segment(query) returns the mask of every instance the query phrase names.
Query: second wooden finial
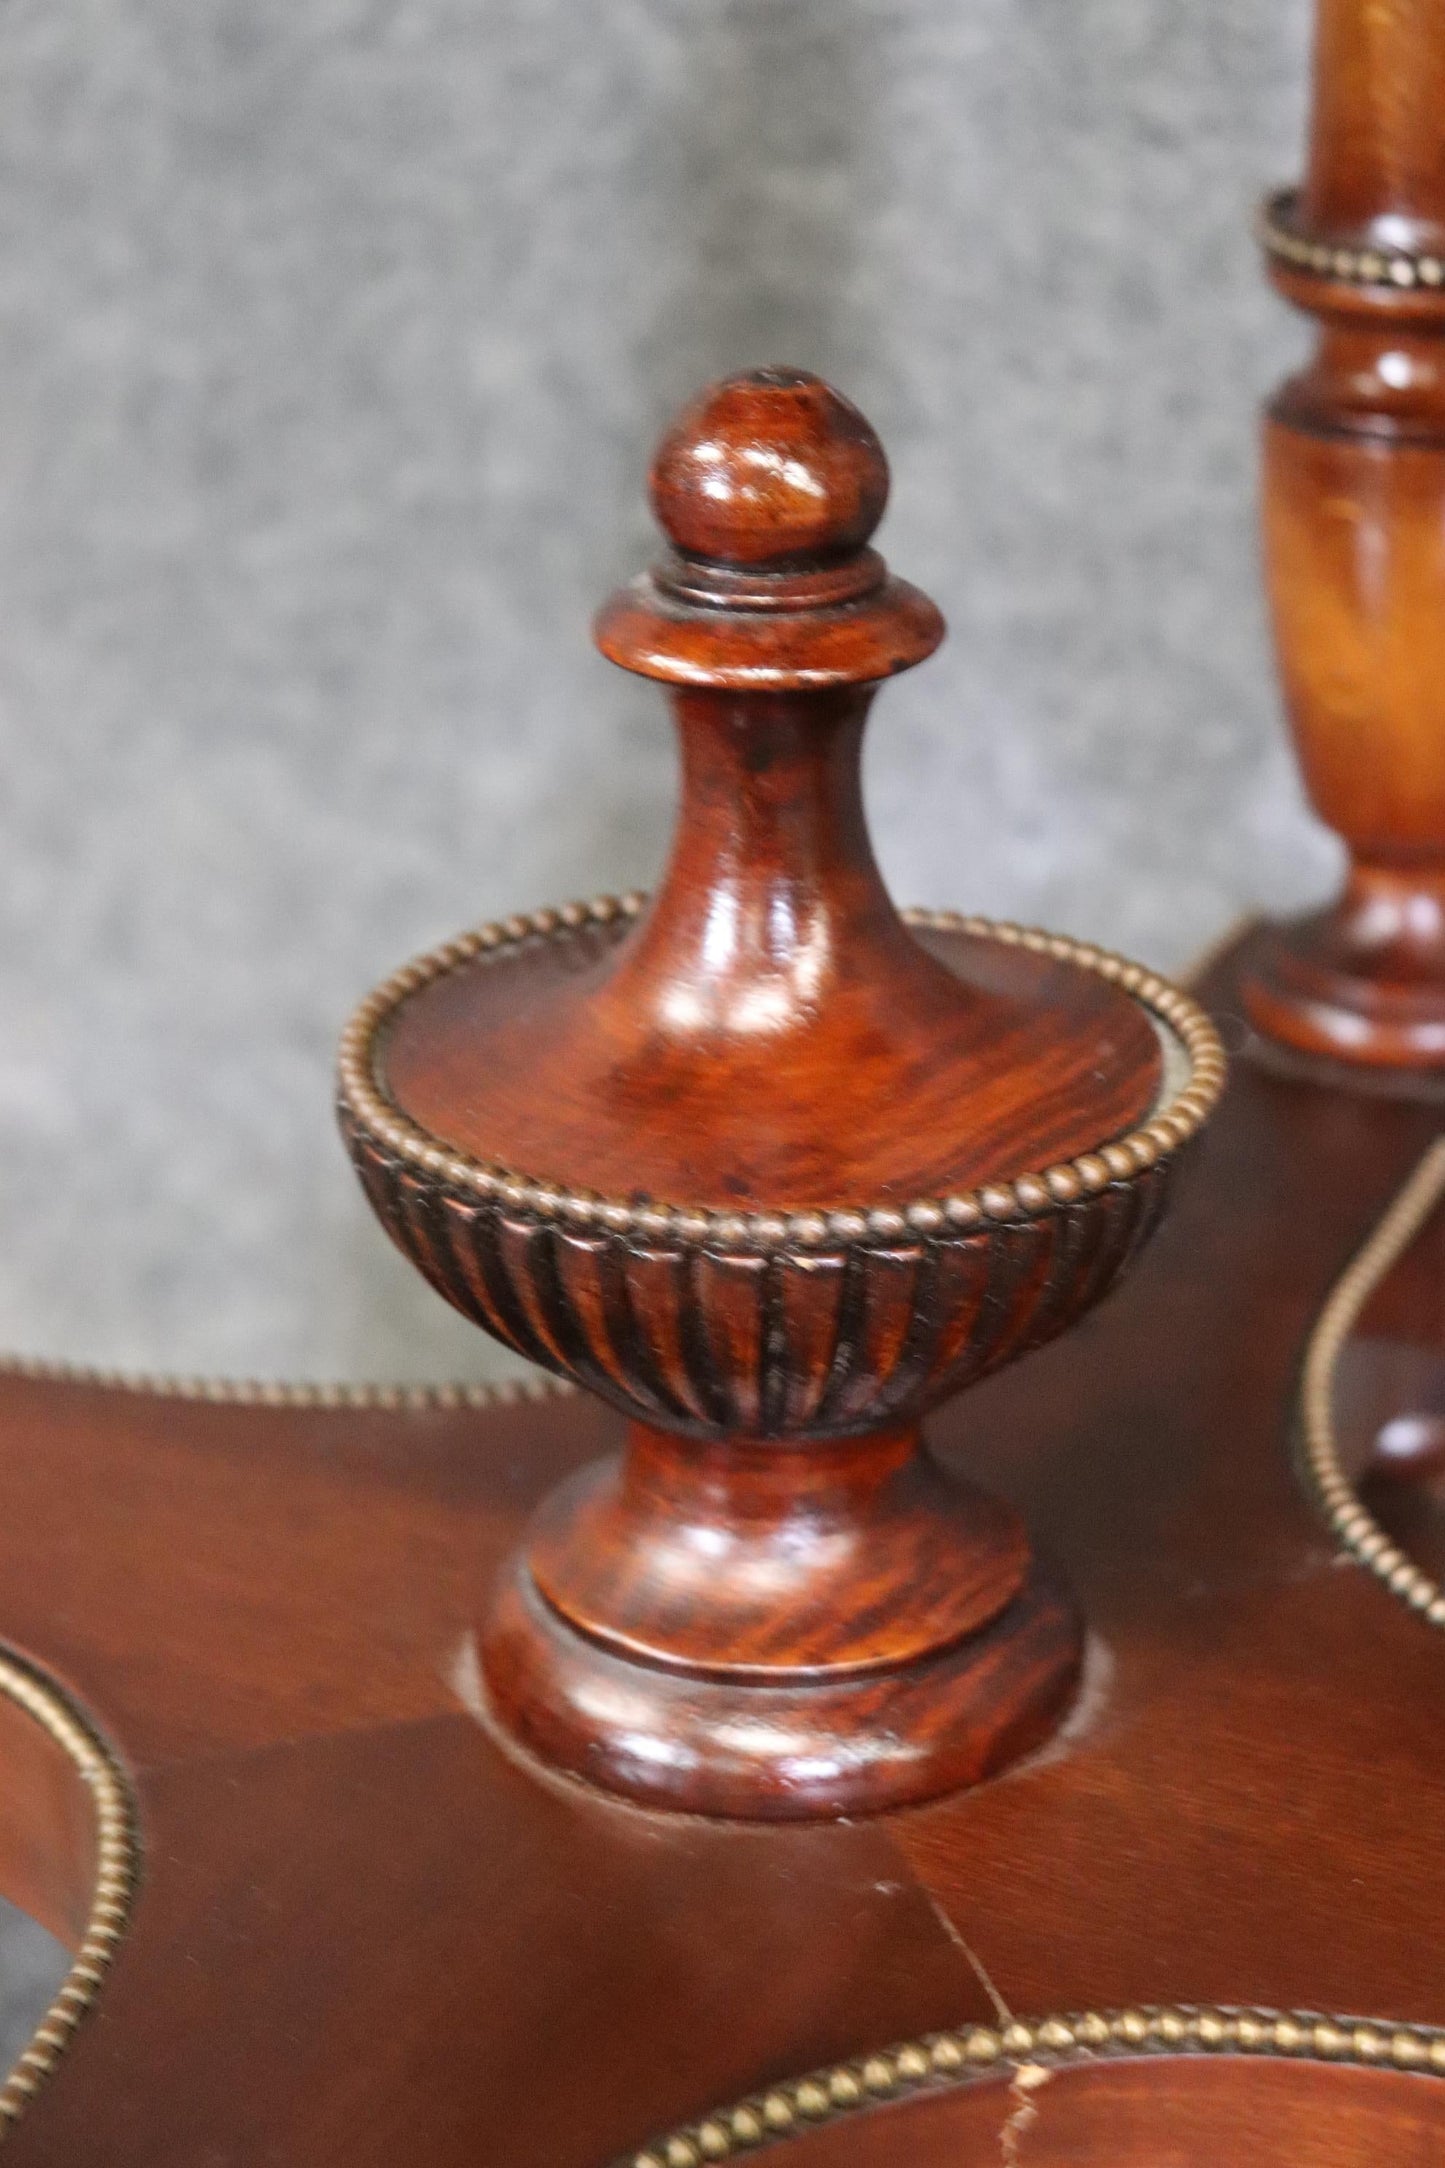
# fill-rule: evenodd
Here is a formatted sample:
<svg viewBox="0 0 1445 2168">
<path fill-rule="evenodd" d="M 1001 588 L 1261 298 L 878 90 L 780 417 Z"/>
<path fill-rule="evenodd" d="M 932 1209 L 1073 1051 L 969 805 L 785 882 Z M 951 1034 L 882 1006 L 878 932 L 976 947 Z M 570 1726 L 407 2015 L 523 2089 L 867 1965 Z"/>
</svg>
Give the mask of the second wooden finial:
<svg viewBox="0 0 1445 2168">
<path fill-rule="evenodd" d="M 1320 0 L 1311 156 L 1305 186 L 1275 199 L 1265 212 L 1264 235 L 1275 285 L 1321 324 L 1317 352 L 1274 398 L 1264 428 L 1265 563 L 1285 696 L 1304 779 L 1318 814 L 1345 842 L 1350 857 L 1342 895 L 1319 912 L 1261 934 L 1243 977 L 1244 1004 L 1260 1030 L 1300 1051 L 1375 1070 L 1445 1069 L 1445 677 L 1438 658 L 1445 587 L 1445 65 L 1438 0 L 1363 8 L 1354 0 Z"/>
<path fill-rule="evenodd" d="M 597 638 L 608 656 L 669 686 L 682 745 L 682 803 L 670 861 L 650 904 L 571 907 L 484 931 L 399 974 L 357 1016 L 342 1055 L 342 1117 L 364 1182 L 388 1230 L 448 1298 L 514 1347 L 596 1391 L 630 1419 L 625 1451 L 582 1471 L 547 1502 L 485 1613 L 482 1665 L 496 1719 L 546 1761 L 651 1804 L 765 1817 L 867 1810 L 976 1780 L 1040 1739 L 1068 1701 L 1079 1663 L 1079 1624 L 1009 1506 L 948 1477 L 926 1450 L 919 1419 L 941 1398 L 1065 1328 L 1108 1289 L 1157 1217 L 1172 1164 L 1218 1092 L 1223 1061 L 1195 1005 L 1139 968 L 1067 940 L 935 913 L 905 924 L 886 893 L 868 841 L 858 778 L 862 730 L 877 682 L 929 654 L 943 630 L 932 603 L 889 573 L 869 544 L 888 486 L 881 447 L 858 411 L 815 377 L 764 369 L 714 387 L 683 413 L 658 450 L 652 494 L 673 552 L 602 611 Z"/>
</svg>

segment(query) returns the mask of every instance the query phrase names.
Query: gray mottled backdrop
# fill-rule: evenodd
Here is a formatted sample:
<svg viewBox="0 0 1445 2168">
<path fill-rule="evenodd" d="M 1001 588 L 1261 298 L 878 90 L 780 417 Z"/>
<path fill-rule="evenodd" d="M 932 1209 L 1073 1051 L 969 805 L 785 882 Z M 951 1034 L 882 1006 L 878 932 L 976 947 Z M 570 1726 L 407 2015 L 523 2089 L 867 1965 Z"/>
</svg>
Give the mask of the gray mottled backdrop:
<svg viewBox="0 0 1445 2168">
<path fill-rule="evenodd" d="M 1331 850 L 1304 817 L 1276 723 L 1252 547 L 1252 407 L 1299 341 L 1261 288 L 1246 235 L 1252 196 L 1296 161 L 1306 29 L 1294 0 L 134 0 L 6 0 L 0 46 L 0 1344 L 112 1363 L 273 1373 L 433 1375 L 481 1369 L 486 1350 L 415 1283 L 367 1222 L 329 1126 L 330 1051 L 348 1005 L 401 956 L 482 915 L 649 879 L 665 842 L 672 766 L 657 700 L 589 653 L 591 606 L 650 549 L 638 483 L 667 410 L 704 377 L 762 359 L 817 366 L 867 407 L 891 447 L 897 483 L 885 546 L 944 603 L 954 634 L 944 656 L 885 696 L 869 776 L 884 860 L 900 895 L 1044 918 L 1175 964 L 1244 905 L 1302 898 L 1328 877 Z M 0 1932 L 0 2041 L 43 1999 L 60 1959 L 42 1937 Z"/>
<path fill-rule="evenodd" d="M 1301 339 L 1261 286 L 1247 231 L 1256 190 L 1296 164 L 1306 56 L 1301 0 L 386 0 L 7 0 L 0 39 L 0 1343 L 109 1362 L 276 1373 L 427 1375 L 480 1368 L 488 1354 L 394 1259 L 361 1207 L 330 1128 L 330 1049 L 352 999 L 405 954 L 485 914 L 649 880 L 665 845 L 672 754 L 658 699 L 590 652 L 591 607 L 651 549 L 640 485 L 651 438 L 699 379 L 759 359 L 816 365 L 866 406 L 893 453 L 889 555 L 940 598 L 953 627 L 944 655 L 885 696 L 875 726 L 869 785 L 885 865 L 900 896 L 1038 917 L 1175 964 L 1245 904 L 1303 898 L 1329 877 L 1332 848 L 1306 820 L 1283 746 L 1255 585 L 1252 409 Z"/>
</svg>

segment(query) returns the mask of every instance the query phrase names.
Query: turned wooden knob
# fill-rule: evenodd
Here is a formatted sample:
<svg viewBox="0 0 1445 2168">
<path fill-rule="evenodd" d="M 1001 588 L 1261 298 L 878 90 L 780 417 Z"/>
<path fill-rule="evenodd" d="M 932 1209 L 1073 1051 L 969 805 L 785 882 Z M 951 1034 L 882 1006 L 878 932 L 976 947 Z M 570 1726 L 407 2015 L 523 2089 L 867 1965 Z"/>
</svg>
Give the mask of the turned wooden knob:
<svg viewBox="0 0 1445 2168">
<path fill-rule="evenodd" d="M 769 367 L 711 387 L 681 412 L 657 448 L 650 479 L 651 502 L 661 528 L 681 556 L 763 572 L 824 563 L 856 555 L 867 545 L 885 509 L 889 480 L 886 458 L 876 434 L 861 413 L 831 387 L 804 372 Z"/>
<path fill-rule="evenodd" d="M 683 753 L 682 806 L 670 860 L 655 897 L 572 906 L 486 928 L 407 968 L 363 1006 L 342 1049 L 342 1125 L 382 1223 L 447 1298 L 513 1347 L 597 1392 L 631 1419 L 626 1452 L 584 1471 L 547 1503 L 485 1618 L 482 1661 L 496 1719 L 544 1758 L 633 1797 L 707 1811 L 776 1816 L 878 1806 L 975 1779 L 1039 1739 L 1067 1701 L 1079 1664 L 1079 1626 L 1009 1506 L 947 1479 L 920 1441 L 919 1417 L 942 1397 L 1063 1329 L 1106 1291 L 1155 1221 L 1175 1157 L 1207 1113 L 1224 1073 L 1215 1036 L 1191 1001 L 1138 967 L 1064 939 L 942 913 L 898 916 L 871 856 L 858 785 L 862 727 L 878 681 L 926 657 L 943 635 L 939 613 L 868 546 L 888 493 L 882 448 L 857 410 L 813 376 L 769 368 L 715 385 L 681 415 L 656 455 L 652 493 L 672 554 L 604 607 L 596 632 L 604 654 L 670 687 Z"/>
</svg>

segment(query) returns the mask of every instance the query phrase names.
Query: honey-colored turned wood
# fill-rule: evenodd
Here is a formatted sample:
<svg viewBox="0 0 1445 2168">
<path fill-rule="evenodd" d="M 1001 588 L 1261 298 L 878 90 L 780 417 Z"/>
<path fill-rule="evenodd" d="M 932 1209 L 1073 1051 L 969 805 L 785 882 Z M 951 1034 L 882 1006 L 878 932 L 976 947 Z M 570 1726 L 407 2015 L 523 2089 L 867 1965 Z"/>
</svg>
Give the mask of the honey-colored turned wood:
<svg viewBox="0 0 1445 2168">
<path fill-rule="evenodd" d="M 1381 1067 L 1445 1067 L 1445 681 L 1438 666 L 1440 620 L 1445 607 L 1445 268 L 1437 254 L 1445 240 L 1445 23 L 1432 0 L 1320 0 L 1311 150 L 1304 188 L 1276 206 L 1275 280 L 1288 298 L 1321 320 L 1318 353 L 1279 393 L 1264 424 L 1264 553 L 1284 690 L 1305 781 L 1319 815 L 1344 839 L 1351 857 L 1343 896 L 1328 909 L 1278 931 L 1244 986 L 1247 1006 L 1259 1028 L 1305 1052 Z"/>
<path fill-rule="evenodd" d="M 363 1011 L 343 1058 L 342 1118 L 367 1191 L 392 1234 L 447 1298 L 521 1351 L 590 1387 L 631 1417 L 627 1450 L 549 1500 L 488 1613 L 480 1658 L 494 1716 L 553 1765 L 654 1804 L 773 1818 L 880 1807 L 979 1779 L 1038 1742 L 1067 1705 L 1079 1670 L 1079 1625 L 1012 1513 L 943 1475 L 918 1420 L 952 1391 L 1063 1330 L 1103 1295 L 1156 1222 L 1173 1159 L 1209 1106 L 1223 1071 L 1217 1046 L 1180 997 L 1134 968 L 1066 943 L 952 923 L 906 926 L 885 890 L 867 837 L 858 763 L 876 681 L 925 658 L 942 635 L 938 613 L 870 548 L 888 485 L 883 451 L 862 415 L 816 378 L 773 368 L 715 385 L 683 412 L 658 449 L 651 494 L 672 551 L 601 612 L 597 640 L 611 660 L 668 686 L 682 746 L 682 800 L 672 854 L 652 903 L 550 914 L 406 973 Z"/>
<path fill-rule="evenodd" d="M 1440 125 L 1445 103 L 1445 47 L 1437 0 L 1318 0 L 1309 153 L 1301 207 L 1306 224 L 1321 233 L 1430 247 L 1445 236 L 1445 134 Z"/>
</svg>

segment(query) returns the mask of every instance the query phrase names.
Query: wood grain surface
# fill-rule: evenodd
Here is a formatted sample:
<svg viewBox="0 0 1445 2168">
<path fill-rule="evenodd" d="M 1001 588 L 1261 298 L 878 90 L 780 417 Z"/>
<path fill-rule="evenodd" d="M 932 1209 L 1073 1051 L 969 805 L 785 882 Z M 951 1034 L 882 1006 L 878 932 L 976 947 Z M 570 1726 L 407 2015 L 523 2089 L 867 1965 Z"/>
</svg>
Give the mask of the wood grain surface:
<svg viewBox="0 0 1445 2168">
<path fill-rule="evenodd" d="M 1258 955 L 1245 991 L 1257 1026 L 1306 1053 L 1379 1067 L 1445 1068 L 1445 697 L 1441 694 L 1438 629 L 1445 587 L 1445 280 L 1437 250 L 1445 243 L 1445 134 L 1439 126 L 1445 44 L 1435 0 L 1319 0 L 1309 165 L 1302 190 L 1283 201 L 1294 256 L 1275 257 L 1274 284 L 1320 326 L 1315 353 L 1272 400 L 1263 434 L 1264 558 L 1283 688 L 1305 782 L 1318 814 L 1344 838 L 1350 854 L 1344 891 L 1329 907 L 1279 931 Z"/>
<path fill-rule="evenodd" d="M 10 1378 L 0 1384 L 0 1632 L 79 1697 L 123 1755 L 139 1801 L 145 1861 L 132 1924 L 98 2005 L 10 2141 L 14 2161 L 192 2168 L 200 2161 L 594 2168 L 691 2115 L 814 2065 L 1007 2008 L 1025 2014 L 1172 2000 L 1311 2009 L 1429 2023 L 1445 2016 L 1433 1926 L 1445 1901 L 1440 1737 L 1445 1641 L 1334 1550 L 1291 1470 L 1291 1415 L 1302 1342 L 1327 1290 L 1439 1126 L 1429 1102 L 1352 1093 L 1275 1073 L 1244 1058 L 1162 1234 L 1128 1289 L 1065 1342 L 981 1387 L 936 1433 L 947 1464 L 1004 1492 L 1070 1576 L 1089 1626 L 1087 1686 L 1076 1720 L 1038 1756 L 972 1792 L 872 1820 L 767 1829 L 640 1811 L 541 1772 L 497 1739 L 480 1698 L 475 1631 L 492 1582 L 539 1497 L 619 1436 L 614 1417 L 577 1396 L 482 1412 L 230 1408 Z M 1305 2068 L 1243 2079 L 1249 2129 L 1289 2131 L 1298 2163 L 1336 2168 L 1333 2102 L 1380 2101 L 1371 2146 L 1445 2144 L 1445 2089 Z M 992 2162 L 1007 2099 L 961 2127 L 956 2159 Z M 1227 963 L 1211 989 L 1227 1031 L 1241 1037 L 1239 999 Z M 1177 2087 L 1167 2057 L 1112 2085 Z M 35 1879 L 6 1840 L 6 1886 Z"/>
</svg>

